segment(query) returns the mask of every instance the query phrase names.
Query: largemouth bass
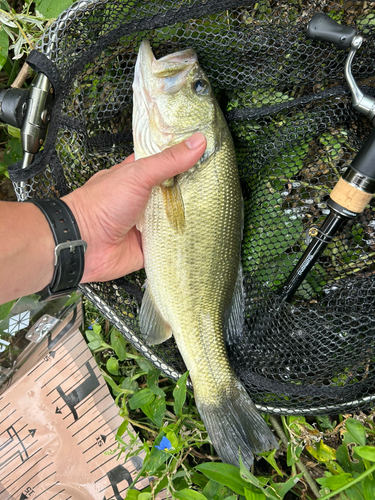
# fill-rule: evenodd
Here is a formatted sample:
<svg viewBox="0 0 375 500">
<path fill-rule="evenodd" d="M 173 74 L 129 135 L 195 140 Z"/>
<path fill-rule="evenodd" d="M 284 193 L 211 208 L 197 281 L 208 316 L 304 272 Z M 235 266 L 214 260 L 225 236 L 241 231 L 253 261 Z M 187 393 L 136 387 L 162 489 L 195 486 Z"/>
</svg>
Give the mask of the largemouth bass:
<svg viewBox="0 0 375 500">
<path fill-rule="evenodd" d="M 136 159 L 154 154 L 189 137 L 196 131 L 201 131 L 207 139 L 207 148 L 202 158 L 193 168 L 153 189 L 143 219 L 140 223 L 147 279 L 146 289 L 140 312 L 140 329 L 149 344 L 159 344 L 173 335 L 187 367 L 193 384 L 196 404 L 214 447 L 222 460 L 235 465 L 239 465 L 239 448 L 246 466 L 252 466 L 253 454 L 277 447 L 276 440 L 229 364 L 223 336 L 242 328 L 243 293 L 240 257 L 243 217 L 243 203 L 233 143 L 229 130 L 206 75 L 199 66 L 196 53 L 190 49 L 175 53 L 156 60 L 148 41 L 142 41 L 135 68 L 134 84 L 133 131 Z"/>
</svg>

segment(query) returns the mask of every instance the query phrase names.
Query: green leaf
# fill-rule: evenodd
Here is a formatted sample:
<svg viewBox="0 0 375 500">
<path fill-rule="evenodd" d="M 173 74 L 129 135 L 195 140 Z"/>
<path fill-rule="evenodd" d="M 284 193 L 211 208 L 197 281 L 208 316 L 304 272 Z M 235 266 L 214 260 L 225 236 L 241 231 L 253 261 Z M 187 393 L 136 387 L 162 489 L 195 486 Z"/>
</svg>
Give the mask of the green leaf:
<svg viewBox="0 0 375 500">
<path fill-rule="evenodd" d="M 336 454 L 336 459 L 339 464 L 344 470 L 346 472 L 350 472 L 354 469 L 352 469 L 352 464 L 350 460 L 348 449 L 346 445 L 342 445 L 337 449 Z"/>
<path fill-rule="evenodd" d="M 223 499 L 228 492 L 228 489 L 224 486 L 213 480 L 209 480 L 207 484 L 205 486 L 202 492 L 206 498 L 211 499 L 219 500 Z"/>
<path fill-rule="evenodd" d="M 13 305 L 16 301 L 17 300 L 13 300 L 4 304 L 0 305 L 0 321 L 6 318 L 9 314 L 13 306 Z"/>
<path fill-rule="evenodd" d="M 8 168 L 6 164 L 2 162 L 0 162 L 0 176 L 2 175 L 7 177 L 8 179 L 9 177 Z"/>
<path fill-rule="evenodd" d="M 112 389 L 115 396 L 116 396 L 122 393 L 121 390 L 114 380 L 102 371 L 101 372 L 103 377 L 108 384 Z"/>
<path fill-rule="evenodd" d="M 94 323 L 93 322 L 92 328 L 93 332 L 99 336 L 101 338 L 100 336 L 102 328 L 100 324 Z"/>
<path fill-rule="evenodd" d="M 73 0 L 36 0 L 35 5 L 36 3 L 36 8 L 44 17 L 49 18 L 55 18 L 59 16 L 62 12 L 72 5 Z"/>
<path fill-rule="evenodd" d="M 149 404 L 142 406 L 141 409 L 147 416 L 151 420 L 159 427 L 162 427 L 163 420 L 166 410 L 166 402 L 164 397 L 154 395 L 153 401 Z"/>
<path fill-rule="evenodd" d="M 157 369 L 153 370 L 148 372 L 147 383 L 148 388 L 156 395 L 158 396 L 165 397 L 165 392 L 160 388 L 157 385 L 161 371 Z"/>
<path fill-rule="evenodd" d="M 124 361 L 127 357 L 127 344 L 125 339 L 119 331 L 115 329 L 113 329 L 111 333 L 110 340 L 111 346 L 115 352 L 120 361 Z"/>
<path fill-rule="evenodd" d="M 174 497 L 180 500 L 207 500 L 207 497 L 206 497 L 202 494 L 196 491 L 189 489 L 184 489 L 179 491 L 175 491 L 173 494 Z"/>
<path fill-rule="evenodd" d="M 352 418 L 348 418 L 345 422 L 345 425 L 348 432 L 349 436 L 353 441 L 355 443 L 361 446 L 365 446 L 366 442 L 366 431 L 364 426 L 357 420 Z"/>
<path fill-rule="evenodd" d="M 108 360 L 107 358 L 106 367 L 109 373 L 116 376 L 120 375 L 119 365 L 119 361 L 118 359 L 114 357 L 110 357 Z"/>
<path fill-rule="evenodd" d="M 248 484 L 240 475 L 239 468 L 232 465 L 221 463 L 215 463 L 207 462 L 209 463 L 204 463 L 197 466 L 196 470 L 200 471 L 210 479 L 212 479 L 217 482 L 226 486 L 236 493 L 244 496 L 244 491 Z"/>
<path fill-rule="evenodd" d="M 279 494 L 282 499 L 286 494 L 289 491 L 297 484 L 303 475 L 303 473 L 299 474 L 289 478 L 285 483 L 273 483 L 272 487 L 276 490 L 277 494 Z"/>
<path fill-rule="evenodd" d="M 250 485 L 248 486 L 252 488 L 253 489 L 245 489 L 245 496 L 246 500 L 266 500 L 266 496 L 262 491 L 257 488 L 253 487 Z"/>
<path fill-rule="evenodd" d="M 145 493 L 140 493 L 138 497 L 138 500 L 149 500 L 151 497 L 151 493 L 147 492 L 143 492 Z"/>
<path fill-rule="evenodd" d="M 147 360 L 143 358 L 139 357 L 137 357 L 136 361 L 140 368 L 147 373 L 150 371 L 154 370 L 154 366 Z"/>
<path fill-rule="evenodd" d="M 273 450 L 268 452 L 261 453 L 260 456 L 261 456 L 274 468 L 278 475 L 283 476 L 283 475 L 278 466 L 277 465 L 275 458 L 276 449 Z"/>
<path fill-rule="evenodd" d="M 133 396 L 129 399 L 129 406 L 132 410 L 140 408 L 153 402 L 155 398 L 155 394 L 152 393 L 149 388 L 144 388 L 138 392 Z"/>
<path fill-rule="evenodd" d="M 210 482 L 208 478 L 202 474 L 199 473 L 195 471 L 191 477 L 192 482 L 196 485 L 202 490 L 206 487 L 206 485 Z"/>
<path fill-rule="evenodd" d="M 287 466 L 291 466 L 296 463 L 301 454 L 303 450 L 303 447 L 295 444 L 291 442 L 289 442 L 287 450 Z"/>
<path fill-rule="evenodd" d="M 182 408 L 185 402 L 186 398 L 186 385 L 189 372 L 185 372 L 179 379 L 177 382 L 175 389 L 173 390 L 174 404 L 174 409 L 176 416 L 181 415 L 182 411 Z"/>
<path fill-rule="evenodd" d="M 128 490 L 125 498 L 127 499 L 125 500 L 138 500 L 141 493 L 140 491 L 133 489 L 129 489 L 131 490 Z"/>
<path fill-rule="evenodd" d="M 328 446 L 322 440 L 320 441 L 319 441 L 315 448 L 312 446 L 307 446 L 306 448 L 309 453 L 318 461 L 323 463 L 331 461 L 336 459 L 336 450 Z"/>
<path fill-rule="evenodd" d="M 126 390 L 136 392 L 138 389 L 138 383 L 130 377 L 126 377 L 122 382 L 121 384 L 121 388 Z"/>
<path fill-rule="evenodd" d="M 101 347 L 102 343 L 103 343 L 102 340 L 95 340 L 91 342 L 90 341 L 88 345 L 89 349 L 93 351 Z"/>
<path fill-rule="evenodd" d="M 354 449 L 354 453 L 360 457 L 366 460 L 373 462 L 375 462 L 375 447 L 371 446 L 356 446 Z"/>
<path fill-rule="evenodd" d="M 322 478 L 318 478 L 316 481 L 321 485 L 328 488 L 333 491 L 338 489 L 350 483 L 353 479 L 352 475 L 348 473 L 337 475 Z"/>
<path fill-rule="evenodd" d="M 8 166 L 12 165 L 13 164 L 22 159 L 23 155 L 23 151 L 20 139 L 14 138 L 13 136 L 7 143 L 5 147 L 4 156 L 4 163 Z"/>
<path fill-rule="evenodd" d="M 14 137 L 18 139 L 22 138 L 21 137 L 20 133 L 20 129 L 10 125 L 7 125 L 7 130 L 10 136 Z"/>
<path fill-rule="evenodd" d="M 159 468 L 162 464 L 166 462 L 171 456 L 170 454 L 162 450 L 158 450 L 154 448 L 152 451 L 151 455 L 146 459 L 143 465 L 144 471 L 148 473 L 149 475 L 153 475 Z"/>
<path fill-rule="evenodd" d="M 0 29 L 0 70 L 4 66 L 7 60 L 9 47 L 9 38 L 7 33 L 2 29 Z"/>
<path fill-rule="evenodd" d="M 375 497 L 375 478 L 373 477 L 368 476 L 363 479 L 361 483 L 364 497 L 365 497 L 365 500 L 373 500 Z"/>
<path fill-rule="evenodd" d="M 74 291 L 75 292 L 72 292 L 67 300 L 64 305 L 64 307 L 67 307 L 76 302 L 81 298 L 81 294 Z"/>
</svg>

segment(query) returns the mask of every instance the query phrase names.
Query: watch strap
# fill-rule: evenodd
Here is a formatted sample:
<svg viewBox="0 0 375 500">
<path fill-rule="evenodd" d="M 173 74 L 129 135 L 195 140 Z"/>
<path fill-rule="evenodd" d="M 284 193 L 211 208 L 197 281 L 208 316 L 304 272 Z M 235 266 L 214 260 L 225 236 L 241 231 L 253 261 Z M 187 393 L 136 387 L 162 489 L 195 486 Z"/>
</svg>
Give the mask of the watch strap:
<svg viewBox="0 0 375 500">
<path fill-rule="evenodd" d="M 57 197 L 52 199 L 40 199 L 26 200 L 37 206 L 42 212 L 46 218 L 50 226 L 56 245 L 55 249 L 54 272 L 52 280 L 48 286 L 38 293 L 41 297 L 41 301 L 69 294 L 76 290 L 82 278 L 84 270 L 84 255 L 87 245 L 81 238 L 78 226 L 73 214 L 67 204 Z"/>
</svg>

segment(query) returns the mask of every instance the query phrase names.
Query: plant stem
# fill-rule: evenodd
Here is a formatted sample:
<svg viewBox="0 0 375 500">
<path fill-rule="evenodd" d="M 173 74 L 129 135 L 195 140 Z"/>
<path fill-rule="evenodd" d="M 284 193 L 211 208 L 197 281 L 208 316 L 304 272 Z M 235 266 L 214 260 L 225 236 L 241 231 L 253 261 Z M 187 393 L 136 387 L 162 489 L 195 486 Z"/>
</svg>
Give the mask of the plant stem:
<svg viewBox="0 0 375 500">
<path fill-rule="evenodd" d="M 11 86 L 14 88 L 22 88 L 29 75 L 32 71 L 32 70 L 29 65 L 25 62 L 22 67 L 18 75 L 15 79 Z"/>
<path fill-rule="evenodd" d="M 128 417 L 126 417 L 126 421 L 127 420 L 134 426 L 140 427 L 141 428 L 147 431 L 156 435 L 159 433 L 149 427 L 146 426 L 139 423 Z"/>
<path fill-rule="evenodd" d="M 315 496 L 319 499 L 321 498 L 317 484 L 310 474 L 305 466 L 300 459 L 297 459 L 296 464 L 297 468 L 302 472 L 306 481 L 310 487 Z M 276 432 L 285 446 L 288 447 L 288 439 L 283 430 L 277 419 L 273 415 L 269 415 L 270 421 Z"/>
<path fill-rule="evenodd" d="M 320 498 L 320 500 L 326 500 L 333 497 L 333 496 L 337 495 L 342 492 L 351 487 L 359 482 L 361 482 L 364 478 L 370 474 L 375 471 L 375 463 L 371 468 L 361 474 L 347 484 L 339 488 Z"/>
</svg>

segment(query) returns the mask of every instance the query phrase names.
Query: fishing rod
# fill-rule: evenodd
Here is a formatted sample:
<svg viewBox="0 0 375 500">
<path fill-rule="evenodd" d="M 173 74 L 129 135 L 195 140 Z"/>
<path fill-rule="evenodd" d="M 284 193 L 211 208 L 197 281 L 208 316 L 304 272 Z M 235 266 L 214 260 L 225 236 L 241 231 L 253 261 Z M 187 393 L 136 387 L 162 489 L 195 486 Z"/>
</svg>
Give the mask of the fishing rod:
<svg viewBox="0 0 375 500">
<path fill-rule="evenodd" d="M 375 193 L 375 129 L 374 129 L 350 165 L 334 187 L 327 203 L 330 208 L 330 213 L 326 218 L 320 228 L 311 227 L 309 231 L 311 242 L 301 258 L 279 291 L 280 299 L 290 303 L 295 293 L 326 247 L 332 240 L 335 235 L 349 220 L 356 219 L 363 211 Z M 354 79 L 351 69 L 352 62 L 356 52 L 360 47 L 363 41 L 363 37 L 356 34 L 356 29 L 346 26 L 342 26 L 328 16 L 320 13 L 313 16 L 307 27 L 307 37 L 311 39 L 330 42 L 340 48 L 350 48 L 345 67 L 345 77 L 352 95 L 354 109 L 368 117 L 375 126 L 375 98 L 363 94 Z"/>
</svg>

